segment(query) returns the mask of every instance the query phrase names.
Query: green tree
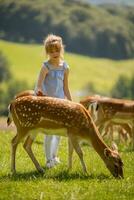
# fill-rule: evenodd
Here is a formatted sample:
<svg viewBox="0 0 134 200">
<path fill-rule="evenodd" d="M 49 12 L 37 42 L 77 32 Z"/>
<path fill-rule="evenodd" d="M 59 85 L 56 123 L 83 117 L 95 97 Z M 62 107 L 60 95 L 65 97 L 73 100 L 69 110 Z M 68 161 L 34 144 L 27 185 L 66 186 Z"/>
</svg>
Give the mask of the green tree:
<svg viewBox="0 0 134 200">
<path fill-rule="evenodd" d="M 1 99 L 0 98 L 1 103 L 0 110 L 0 115 L 7 115 L 7 111 L 8 111 L 7 109 L 9 104 L 14 97 L 17 93 L 22 91 L 25 90 L 29 89 L 27 83 L 24 81 L 13 80 L 9 81 L 9 82 L 7 86 L 7 89 L 5 91 L 1 91 L 3 92 L 3 95 Z"/>
<path fill-rule="evenodd" d="M 130 86 L 131 80 L 130 80 L 126 77 L 122 75 L 123 76 L 120 76 L 116 83 L 111 92 L 112 96 L 112 97 L 117 98 L 131 98 L 131 90 Z"/>
<path fill-rule="evenodd" d="M 9 69 L 9 64 L 6 58 L 2 53 L 1 51 L 0 53 L 0 83 L 2 83 L 4 81 L 8 81 L 11 77 L 11 73 Z"/>
</svg>

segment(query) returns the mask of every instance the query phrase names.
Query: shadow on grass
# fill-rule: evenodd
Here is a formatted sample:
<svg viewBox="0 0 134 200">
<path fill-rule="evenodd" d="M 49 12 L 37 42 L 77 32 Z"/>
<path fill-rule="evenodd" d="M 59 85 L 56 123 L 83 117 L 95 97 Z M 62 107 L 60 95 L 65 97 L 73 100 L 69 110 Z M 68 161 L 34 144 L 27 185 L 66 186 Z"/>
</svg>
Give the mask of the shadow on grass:
<svg viewBox="0 0 134 200">
<path fill-rule="evenodd" d="M 86 175 L 81 173 L 75 172 L 71 173 L 67 170 L 64 170 L 60 172 L 51 172 L 49 174 L 47 169 L 44 174 L 39 173 L 36 171 L 25 172 L 23 173 L 18 173 L 14 175 L 8 174 L 0 177 L 0 180 L 13 181 L 34 181 L 38 179 L 42 180 L 46 179 L 53 179 L 55 181 L 64 181 L 81 180 L 90 180 L 88 181 L 95 179 L 100 180 L 98 181 L 103 181 L 109 179 L 110 181 L 111 177 L 102 173 L 98 175 L 94 174 Z"/>
<path fill-rule="evenodd" d="M 79 173 L 77 172 L 71 173 L 67 171 L 63 171 L 59 173 L 58 173 L 51 177 L 52 178 L 55 180 L 62 181 L 67 181 L 71 180 L 69 181 L 76 180 L 91 180 L 96 179 L 100 181 L 102 181 L 110 178 L 110 177 L 104 174 L 94 175 L 96 174 L 88 174 L 90 175 L 86 174 Z"/>
</svg>

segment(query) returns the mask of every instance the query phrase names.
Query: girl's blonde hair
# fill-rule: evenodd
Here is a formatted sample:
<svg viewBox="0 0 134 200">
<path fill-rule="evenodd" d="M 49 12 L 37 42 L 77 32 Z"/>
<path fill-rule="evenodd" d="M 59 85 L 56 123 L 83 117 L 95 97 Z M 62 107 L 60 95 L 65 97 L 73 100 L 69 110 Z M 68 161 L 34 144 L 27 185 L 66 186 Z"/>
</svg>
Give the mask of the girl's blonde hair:
<svg viewBox="0 0 134 200">
<path fill-rule="evenodd" d="M 64 46 L 62 40 L 63 39 L 59 36 L 53 34 L 49 34 L 45 39 L 44 41 L 44 45 L 46 53 L 46 54 L 50 54 L 48 53 L 51 52 L 52 49 L 55 49 L 59 51 L 61 55 L 61 57 L 63 57 L 64 51 Z"/>
</svg>

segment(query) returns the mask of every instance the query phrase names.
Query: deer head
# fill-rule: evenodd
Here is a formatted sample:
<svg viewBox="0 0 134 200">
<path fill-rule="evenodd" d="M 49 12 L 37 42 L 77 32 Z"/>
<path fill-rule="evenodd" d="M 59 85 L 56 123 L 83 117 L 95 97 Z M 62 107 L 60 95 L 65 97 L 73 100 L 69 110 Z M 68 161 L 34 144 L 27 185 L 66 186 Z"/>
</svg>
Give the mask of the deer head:
<svg viewBox="0 0 134 200">
<path fill-rule="evenodd" d="M 114 177 L 119 178 L 123 178 L 123 163 L 120 157 L 117 149 L 113 150 L 111 150 L 107 148 L 105 150 L 104 148 L 104 153 L 106 160 L 105 158 L 105 163 L 107 167 Z"/>
</svg>

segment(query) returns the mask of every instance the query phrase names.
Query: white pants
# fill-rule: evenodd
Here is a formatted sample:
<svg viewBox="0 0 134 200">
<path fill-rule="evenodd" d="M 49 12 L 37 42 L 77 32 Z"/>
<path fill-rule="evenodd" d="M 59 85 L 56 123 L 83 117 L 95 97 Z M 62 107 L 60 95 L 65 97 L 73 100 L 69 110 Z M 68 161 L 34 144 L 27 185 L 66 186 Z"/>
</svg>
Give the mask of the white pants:
<svg viewBox="0 0 134 200">
<path fill-rule="evenodd" d="M 46 157 L 46 161 L 52 160 L 55 156 L 56 158 L 59 143 L 60 141 L 60 136 L 52 135 L 46 135 L 44 139 L 44 148 Z"/>
</svg>

